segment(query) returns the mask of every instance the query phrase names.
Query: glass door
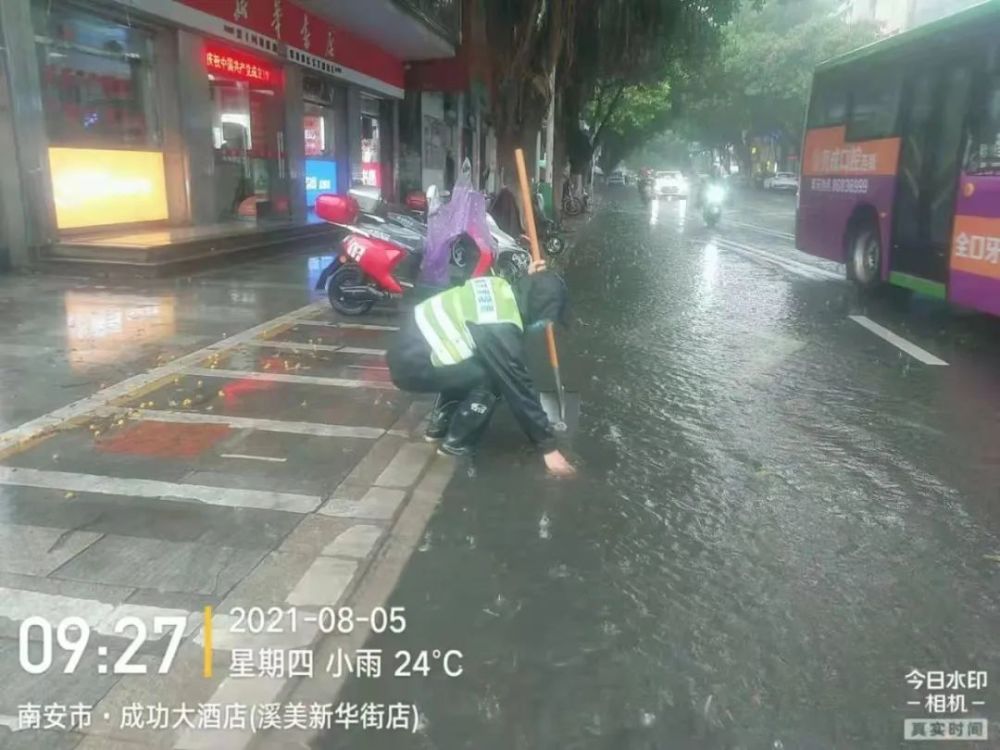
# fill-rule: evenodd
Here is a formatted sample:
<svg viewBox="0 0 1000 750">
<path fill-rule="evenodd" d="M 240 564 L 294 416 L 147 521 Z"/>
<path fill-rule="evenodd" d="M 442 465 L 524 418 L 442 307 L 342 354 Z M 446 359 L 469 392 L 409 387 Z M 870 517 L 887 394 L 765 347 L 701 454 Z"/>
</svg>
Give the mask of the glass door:
<svg viewBox="0 0 1000 750">
<path fill-rule="evenodd" d="M 362 156 L 362 184 L 367 187 L 381 189 L 382 183 L 381 150 L 381 144 L 379 100 L 372 97 L 362 96 L 361 128 L 362 138 L 361 148 Z"/>
<path fill-rule="evenodd" d="M 208 57 L 209 83 L 213 108 L 213 142 L 215 157 L 216 204 L 220 220 L 239 218 L 249 219 L 288 218 L 290 211 L 284 138 L 284 111 L 279 71 L 260 61 L 251 61 L 241 54 L 209 52 Z"/>
<path fill-rule="evenodd" d="M 335 148 L 336 137 L 335 130 L 335 109 L 331 106 L 306 101 L 304 105 L 304 115 L 303 124 L 305 151 L 305 183 L 307 208 L 314 208 L 317 196 L 326 193 L 333 193 L 337 192 L 338 172 Z"/>
<path fill-rule="evenodd" d="M 893 270 L 940 282 L 946 282 L 951 233 L 961 160 L 964 152 L 973 75 L 971 66 L 965 61 L 935 61 L 935 66 L 917 71 L 909 82 L 905 100 L 898 190 L 895 208 L 894 248 L 890 261 Z"/>
</svg>

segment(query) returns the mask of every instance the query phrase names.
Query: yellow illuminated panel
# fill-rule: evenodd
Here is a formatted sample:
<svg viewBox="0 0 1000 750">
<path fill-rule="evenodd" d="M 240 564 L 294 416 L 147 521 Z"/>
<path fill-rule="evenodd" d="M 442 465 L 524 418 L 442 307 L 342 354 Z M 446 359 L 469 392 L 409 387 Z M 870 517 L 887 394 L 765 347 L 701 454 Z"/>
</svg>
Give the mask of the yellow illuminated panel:
<svg viewBox="0 0 1000 750">
<path fill-rule="evenodd" d="M 162 152 L 61 148 L 49 148 L 49 158 L 58 228 L 63 229 L 168 219 L 168 212 Z"/>
</svg>

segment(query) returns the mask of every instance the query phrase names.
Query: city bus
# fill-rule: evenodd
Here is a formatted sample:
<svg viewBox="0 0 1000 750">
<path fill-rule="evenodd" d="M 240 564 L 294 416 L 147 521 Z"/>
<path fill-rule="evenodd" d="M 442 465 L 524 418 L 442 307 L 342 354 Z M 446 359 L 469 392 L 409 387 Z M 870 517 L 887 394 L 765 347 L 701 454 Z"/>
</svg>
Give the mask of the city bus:
<svg viewBox="0 0 1000 750">
<path fill-rule="evenodd" d="M 796 241 L 798 250 L 845 264 L 848 278 L 865 288 L 889 283 L 994 315 L 1000 315 L 1000 0 L 991 0 L 936 22 L 880 41 L 820 65 L 814 73 L 802 153 L 800 188 L 796 219 Z"/>
</svg>

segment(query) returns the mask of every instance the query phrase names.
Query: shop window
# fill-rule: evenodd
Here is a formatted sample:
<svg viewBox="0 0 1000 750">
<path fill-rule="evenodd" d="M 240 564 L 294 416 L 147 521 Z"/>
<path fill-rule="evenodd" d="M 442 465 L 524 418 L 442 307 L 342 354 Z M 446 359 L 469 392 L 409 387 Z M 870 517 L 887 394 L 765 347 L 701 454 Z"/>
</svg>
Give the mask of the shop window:
<svg viewBox="0 0 1000 750">
<path fill-rule="evenodd" d="M 307 158 L 326 157 L 333 158 L 334 152 L 333 111 L 332 107 L 326 107 L 306 102 L 304 106 L 304 122 L 305 154 Z"/>
<path fill-rule="evenodd" d="M 312 208 L 315 204 L 317 198 L 320 194 L 337 192 L 337 175 L 338 169 L 335 154 L 334 127 L 334 117 L 335 111 L 332 107 L 305 101 L 304 106 L 305 176 L 307 207 Z"/>
<path fill-rule="evenodd" d="M 42 84 L 44 113 L 50 145 L 98 148 L 159 148 L 160 138 L 152 87 L 152 33 L 142 28 L 123 25 L 67 7 L 47 3 L 35 6 L 36 38 Z"/>
<path fill-rule="evenodd" d="M 361 185 L 382 189 L 381 147 L 379 112 L 379 100 L 367 97 L 362 97 L 361 134 L 362 165 Z"/>
<path fill-rule="evenodd" d="M 212 129 L 215 160 L 214 170 L 217 206 L 220 219 L 279 218 L 288 214 L 289 206 L 284 186 L 286 171 L 284 144 L 284 101 L 281 95 L 282 85 L 281 70 L 268 61 L 222 45 L 206 44 L 204 57 L 212 106 Z"/>
</svg>

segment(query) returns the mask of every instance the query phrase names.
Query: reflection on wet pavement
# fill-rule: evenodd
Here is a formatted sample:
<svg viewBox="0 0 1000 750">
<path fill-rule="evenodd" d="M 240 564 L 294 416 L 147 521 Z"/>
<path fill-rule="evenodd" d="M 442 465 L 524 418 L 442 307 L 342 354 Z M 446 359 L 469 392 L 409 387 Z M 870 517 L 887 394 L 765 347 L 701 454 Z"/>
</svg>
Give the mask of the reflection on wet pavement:
<svg viewBox="0 0 1000 750">
<path fill-rule="evenodd" d="M 73 291 L 64 294 L 66 313 L 66 336 L 70 354 L 70 365 L 76 373 L 85 373 L 96 365 L 106 365 L 119 360 L 123 349 L 143 346 L 170 338 L 176 331 L 175 306 L 177 296 L 135 296 Z"/>
<path fill-rule="evenodd" d="M 0 375 L 0 428 L 13 426 L 96 391 L 104 386 L 165 362 L 302 305 L 318 297 L 312 287 L 330 250 L 324 245 L 306 253 L 293 253 L 174 279 L 127 281 L 84 280 L 49 276 L 12 276 L 0 278 L 0 311 L 5 327 L 0 332 L 0 355 L 6 359 Z M 23 388 L 30 379 L 32 388 Z M 8 397 L 16 390 L 18 398 Z"/>
</svg>

